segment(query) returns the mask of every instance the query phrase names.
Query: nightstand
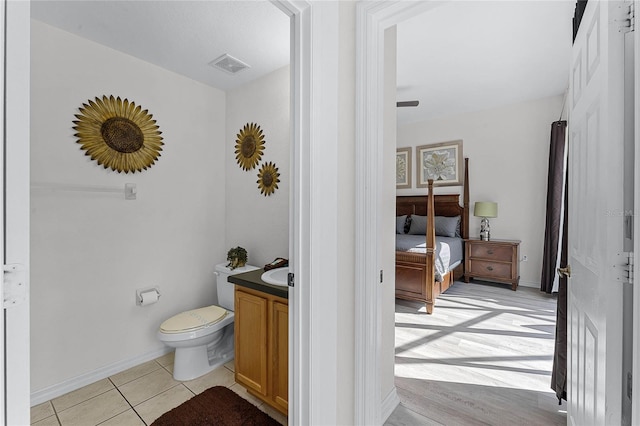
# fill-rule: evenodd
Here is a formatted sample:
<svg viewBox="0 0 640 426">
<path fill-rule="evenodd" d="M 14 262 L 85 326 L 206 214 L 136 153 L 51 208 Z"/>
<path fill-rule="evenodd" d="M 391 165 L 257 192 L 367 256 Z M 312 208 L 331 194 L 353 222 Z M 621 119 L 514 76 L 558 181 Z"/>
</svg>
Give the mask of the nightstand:
<svg viewBox="0 0 640 426">
<path fill-rule="evenodd" d="M 519 240 L 499 240 L 497 239 L 485 241 L 478 239 L 465 239 L 465 267 L 464 280 L 467 284 L 471 278 L 479 278 L 491 281 L 511 284 L 514 292 L 519 284 Z"/>
</svg>

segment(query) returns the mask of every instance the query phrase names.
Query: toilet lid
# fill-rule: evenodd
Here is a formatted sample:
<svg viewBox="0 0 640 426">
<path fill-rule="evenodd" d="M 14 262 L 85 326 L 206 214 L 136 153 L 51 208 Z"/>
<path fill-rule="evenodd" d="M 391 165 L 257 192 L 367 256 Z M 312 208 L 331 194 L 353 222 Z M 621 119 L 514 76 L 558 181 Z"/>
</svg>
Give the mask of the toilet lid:
<svg viewBox="0 0 640 426">
<path fill-rule="evenodd" d="M 161 324 L 160 329 L 162 332 L 169 333 L 174 333 L 190 331 L 210 326 L 220 321 L 226 316 L 227 312 L 224 308 L 214 305 L 180 313 L 168 319 Z"/>
</svg>

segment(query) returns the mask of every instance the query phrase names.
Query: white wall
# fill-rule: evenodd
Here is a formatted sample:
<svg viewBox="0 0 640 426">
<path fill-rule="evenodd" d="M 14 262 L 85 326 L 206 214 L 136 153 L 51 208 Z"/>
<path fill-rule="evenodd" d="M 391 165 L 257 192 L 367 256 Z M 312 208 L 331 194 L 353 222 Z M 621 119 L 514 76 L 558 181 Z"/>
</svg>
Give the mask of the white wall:
<svg viewBox="0 0 640 426">
<path fill-rule="evenodd" d="M 31 349 L 32 393 L 119 362 L 163 349 L 155 334 L 160 323 L 177 312 L 214 302 L 214 264 L 225 261 L 225 93 L 36 21 L 32 21 L 31 182 L 83 185 L 123 186 L 125 182 L 135 182 L 138 188 L 138 200 L 126 201 L 121 195 L 109 194 L 32 191 L 31 222 Z M 164 144 L 162 155 L 153 167 L 145 172 L 125 175 L 103 169 L 83 154 L 73 135 L 72 121 L 82 103 L 97 96 L 112 94 L 127 98 L 151 112 L 163 132 Z M 145 307 L 134 305 L 135 289 L 158 285 L 163 295 L 157 304 Z"/>
<path fill-rule="evenodd" d="M 278 257 L 288 258 L 289 222 L 290 106 L 290 84 L 289 67 L 287 66 L 242 87 L 227 92 L 226 111 L 225 163 L 226 177 L 226 196 L 224 209 L 226 213 L 226 228 L 225 249 L 240 246 L 248 251 L 249 263 L 261 267 Z M 262 130 L 265 138 L 264 153 L 256 168 L 246 171 L 238 165 L 235 156 L 235 146 L 238 132 L 248 123 L 257 123 Z M 257 184 L 259 168 L 266 162 L 275 163 L 280 174 L 278 188 L 269 196 L 262 195 Z"/>
<path fill-rule="evenodd" d="M 498 217 L 490 220 L 492 239 L 521 239 L 520 254 L 528 256 L 528 261 L 520 264 L 521 285 L 539 287 L 542 264 L 542 253 L 545 223 L 548 158 L 551 123 L 559 119 L 562 106 L 563 96 L 556 96 L 484 111 L 470 113 L 401 126 L 398 130 L 397 147 L 406 147 L 462 139 L 464 156 L 469 158 L 470 184 L 470 236 L 479 235 L 480 219 L 473 216 L 474 201 L 494 201 L 498 203 Z M 413 150 L 413 189 L 398 190 L 398 195 L 422 194 L 424 190 L 415 188 L 416 176 L 416 154 Z M 459 187 L 438 188 L 440 193 L 461 192 Z"/>
</svg>

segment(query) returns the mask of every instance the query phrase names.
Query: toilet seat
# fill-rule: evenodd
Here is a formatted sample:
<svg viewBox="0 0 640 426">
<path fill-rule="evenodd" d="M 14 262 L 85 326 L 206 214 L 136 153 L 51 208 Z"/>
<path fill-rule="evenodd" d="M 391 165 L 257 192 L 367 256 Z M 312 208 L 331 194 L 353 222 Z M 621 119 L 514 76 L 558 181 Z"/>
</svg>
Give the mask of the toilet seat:
<svg viewBox="0 0 640 426">
<path fill-rule="evenodd" d="M 180 313 L 168 319 L 161 324 L 160 329 L 161 332 L 170 334 L 175 333 L 180 333 L 191 332 L 212 326 L 225 318 L 229 312 L 225 309 L 215 305 L 192 310 Z"/>
</svg>

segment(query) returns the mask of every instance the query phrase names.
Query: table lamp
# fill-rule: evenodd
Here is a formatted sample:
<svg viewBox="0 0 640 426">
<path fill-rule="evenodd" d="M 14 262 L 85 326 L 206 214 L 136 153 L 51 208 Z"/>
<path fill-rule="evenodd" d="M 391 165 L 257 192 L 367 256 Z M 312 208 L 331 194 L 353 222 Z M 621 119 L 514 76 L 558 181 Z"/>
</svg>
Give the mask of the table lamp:
<svg viewBox="0 0 640 426">
<path fill-rule="evenodd" d="M 493 202 L 476 202 L 474 208 L 474 216 L 478 217 L 482 217 L 481 223 L 480 238 L 481 240 L 488 241 L 490 240 L 490 229 L 489 218 L 493 218 L 497 217 L 498 207 L 497 203 Z"/>
</svg>

